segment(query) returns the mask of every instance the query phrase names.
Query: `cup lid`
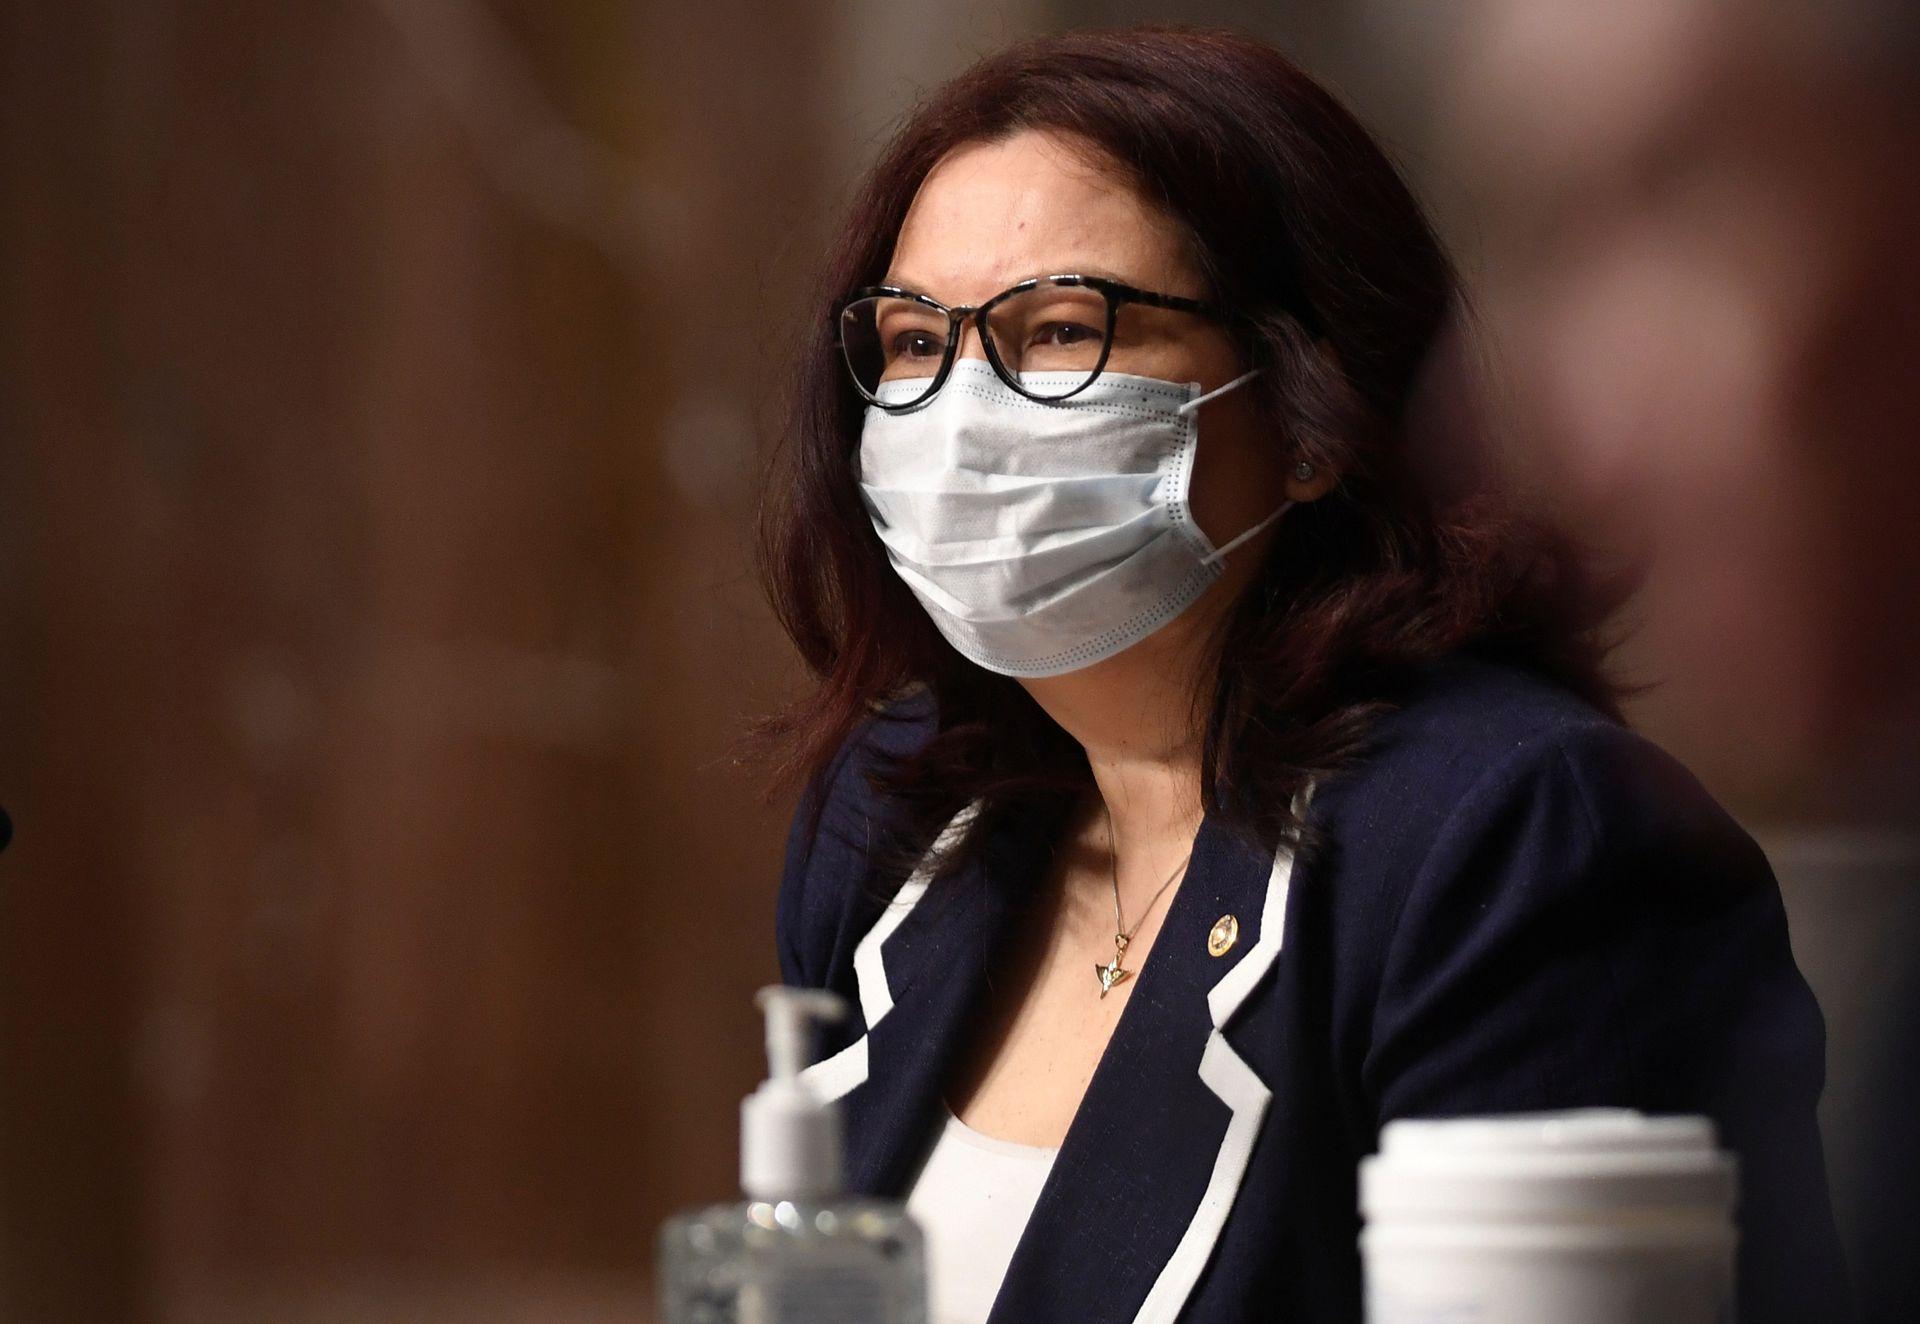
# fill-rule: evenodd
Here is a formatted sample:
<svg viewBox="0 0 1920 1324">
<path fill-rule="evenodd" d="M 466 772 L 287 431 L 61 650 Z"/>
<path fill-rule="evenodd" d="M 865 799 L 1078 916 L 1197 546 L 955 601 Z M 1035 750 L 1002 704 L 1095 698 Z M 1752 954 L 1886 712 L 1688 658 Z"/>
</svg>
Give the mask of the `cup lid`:
<svg viewBox="0 0 1920 1324">
<path fill-rule="evenodd" d="M 1713 1120 L 1698 1115 L 1650 1115 L 1624 1108 L 1588 1108 L 1550 1112 L 1391 1121 L 1382 1131 L 1380 1152 L 1361 1163 L 1361 1210 L 1371 1218 L 1386 1214 L 1580 1215 L 1656 1209 L 1722 1212 L 1731 1209 L 1736 1187 L 1735 1156 L 1719 1149 Z"/>
</svg>

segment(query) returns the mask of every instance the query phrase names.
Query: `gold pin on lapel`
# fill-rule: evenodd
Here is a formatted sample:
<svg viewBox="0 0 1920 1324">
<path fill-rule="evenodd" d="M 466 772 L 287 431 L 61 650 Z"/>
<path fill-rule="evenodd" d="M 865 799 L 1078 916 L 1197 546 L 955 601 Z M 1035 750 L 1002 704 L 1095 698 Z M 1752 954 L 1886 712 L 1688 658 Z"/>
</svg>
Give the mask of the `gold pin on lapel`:
<svg viewBox="0 0 1920 1324">
<path fill-rule="evenodd" d="M 1237 918 L 1230 913 L 1219 918 L 1210 931 L 1208 937 L 1208 950 L 1211 956 L 1218 957 L 1223 955 L 1232 948 L 1237 940 L 1239 929 Z"/>
</svg>

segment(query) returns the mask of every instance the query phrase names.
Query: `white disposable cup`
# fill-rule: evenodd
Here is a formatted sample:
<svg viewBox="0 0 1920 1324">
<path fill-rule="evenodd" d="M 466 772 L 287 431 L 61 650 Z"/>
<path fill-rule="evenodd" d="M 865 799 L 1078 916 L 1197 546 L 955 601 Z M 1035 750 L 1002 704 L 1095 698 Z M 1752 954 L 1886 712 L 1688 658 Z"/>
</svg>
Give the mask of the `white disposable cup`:
<svg viewBox="0 0 1920 1324">
<path fill-rule="evenodd" d="M 1735 1158 L 1717 1147 L 1713 1123 L 1698 1116 L 1651 1116 L 1624 1108 L 1391 1122 L 1382 1130 L 1380 1151 L 1359 1165 L 1367 1324 L 1628 1324 L 1726 1324 L 1733 1319 Z"/>
</svg>

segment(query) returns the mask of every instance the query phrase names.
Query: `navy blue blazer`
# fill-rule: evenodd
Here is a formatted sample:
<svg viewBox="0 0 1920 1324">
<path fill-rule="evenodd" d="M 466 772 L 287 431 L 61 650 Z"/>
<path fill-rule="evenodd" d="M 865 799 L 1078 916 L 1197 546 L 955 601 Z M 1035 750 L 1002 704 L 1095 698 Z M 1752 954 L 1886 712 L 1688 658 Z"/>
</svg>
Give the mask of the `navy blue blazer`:
<svg viewBox="0 0 1920 1324">
<path fill-rule="evenodd" d="M 1610 1105 L 1708 1114 L 1740 1161 L 1740 1321 L 1845 1319 L 1848 1300 L 1814 1116 L 1824 1072 L 1824 1022 L 1792 958 L 1779 890 L 1762 852 L 1677 762 L 1569 693 L 1517 669 L 1461 657 L 1431 670 L 1377 726 L 1370 755 L 1317 788 L 1308 811 L 1323 843 L 1297 860 L 1256 850 L 1210 816 L 1199 827 L 1190 863 L 1014 1252 L 990 1323 L 1354 1321 L 1362 1317 L 1356 1167 L 1392 1118 Z M 806 839 L 806 796 L 789 835 L 775 934 L 784 982 L 839 991 L 854 1008 L 808 1076 L 844 1104 L 850 1189 L 899 1199 L 938 1128 L 945 1076 L 972 1030 L 985 976 L 1021 900 L 1042 880 L 1057 823 L 1005 828 L 950 890 L 875 875 L 870 855 L 889 818 L 858 772 L 880 750 L 906 750 L 933 731 L 931 701 L 920 695 L 867 722 L 809 794 L 828 796 L 818 837 Z M 1225 913 L 1238 917 L 1241 939 L 1221 958 L 1208 955 L 1207 933 Z"/>
</svg>

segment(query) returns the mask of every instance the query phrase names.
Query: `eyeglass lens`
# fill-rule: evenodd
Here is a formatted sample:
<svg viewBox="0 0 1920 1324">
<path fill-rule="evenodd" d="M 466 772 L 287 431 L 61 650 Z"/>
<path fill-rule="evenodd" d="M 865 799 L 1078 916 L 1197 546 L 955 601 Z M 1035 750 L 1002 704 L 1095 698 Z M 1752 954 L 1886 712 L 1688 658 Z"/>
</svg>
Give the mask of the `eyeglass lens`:
<svg viewBox="0 0 1920 1324">
<path fill-rule="evenodd" d="M 1108 324 L 1107 297 L 1099 291 L 1083 286 L 1045 282 L 995 303 L 986 315 L 993 349 L 1006 373 L 1019 374 L 1021 388 L 1040 398 L 1061 398 L 1082 389 L 1100 371 Z M 943 312 L 916 301 L 894 296 L 871 296 L 848 305 L 841 318 L 841 339 L 849 369 L 864 393 L 893 405 L 913 403 L 927 395 L 947 349 L 950 325 Z"/>
</svg>

